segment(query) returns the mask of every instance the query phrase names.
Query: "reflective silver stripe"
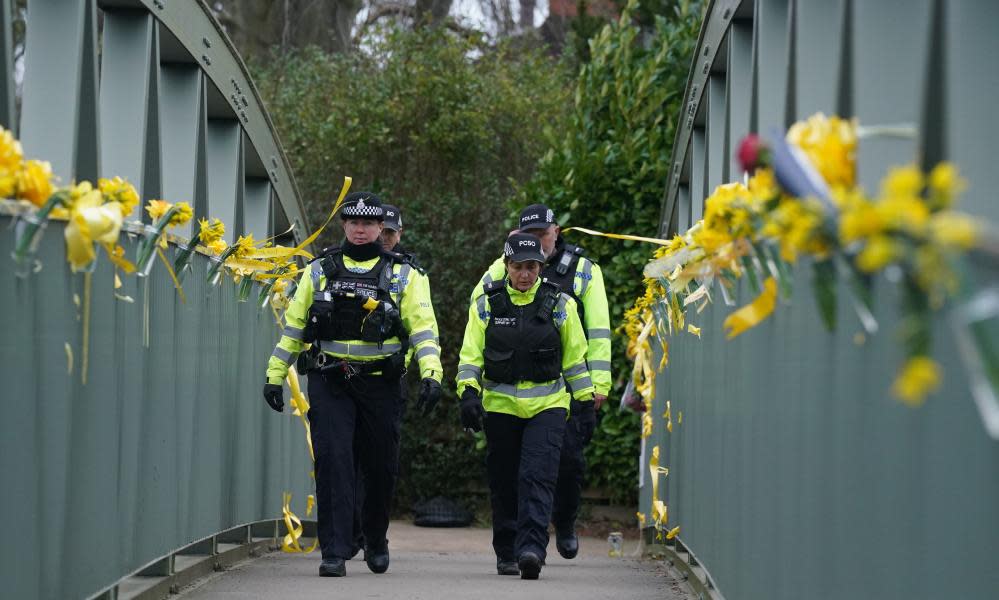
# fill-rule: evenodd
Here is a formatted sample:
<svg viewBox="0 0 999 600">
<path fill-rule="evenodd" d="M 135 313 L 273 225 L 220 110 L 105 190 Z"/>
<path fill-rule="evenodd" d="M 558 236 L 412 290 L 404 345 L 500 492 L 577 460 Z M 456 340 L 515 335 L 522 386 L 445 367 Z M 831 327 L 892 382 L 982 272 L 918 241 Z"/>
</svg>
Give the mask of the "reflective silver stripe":
<svg viewBox="0 0 999 600">
<path fill-rule="evenodd" d="M 412 267 L 408 264 L 403 264 L 397 275 L 398 279 L 398 303 L 401 304 L 403 294 L 408 285 L 408 278 Z"/>
<path fill-rule="evenodd" d="M 281 361 L 286 364 L 290 364 L 292 357 L 292 353 L 289 351 L 279 346 L 276 346 L 272 355 L 272 356 L 277 358 Z"/>
<path fill-rule="evenodd" d="M 323 274 L 322 266 L 321 265 L 321 261 L 318 260 L 312 263 L 311 276 L 314 290 L 320 291 L 320 278 Z"/>
<path fill-rule="evenodd" d="M 561 392 L 564 388 L 563 380 L 561 378 L 549 384 L 541 384 L 526 388 L 518 389 L 516 385 L 496 383 L 486 380 L 484 386 L 487 390 L 521 399 L 544 397 Z"/>
<path fill-rule="evenodd" d="M 486 305 L 486 295 L 481 295 L 476 298 L 477 308 L 480 318 L 483 318 L 483 315 L 487 312 Z"/>
<path fill-rule="evenodd" d="M 433 355 L 440 356 L 440 350 L 435 346 L 426 346 L 416 351 L 416 357 L 418 360 L 426 356 Z"/>
<path fill-rule="evenodd" d="M 479 373 L 468 370 L 459 370 L 455 379 L 459 381 L 467 380 L 471 380 L 478 381 L 480 378 Z"/>
<path fill-rule="evenodd" d="M 579 379 L 570 382 L 570 387 L 574 390 L 580 390 L 585 389 L 588 387 L 592 387 L 592 381 L 589 375 L 587 375 Z"/>
<path fill-rule="evenodd" d="M 592 262 L 582 257 L 580 261 L 582 268 L 583 277 L 580 277 L 580 289 L 577 295 L 581 300 L 589 284 L 592 267 Z"/>
<path fill-rule="evenodd" d="M 555 309 L 559 312 L 565 312 L 565 309 L 569 296 L 563 292 L 560 296 Z"/>
<path fill-rule="evenodd" d="M 609 339 L 611 336 L 611 330 L 608 328 L 588 328 L 589 340 L 598 339 Z"/>
<path fill-rule="evenodd" d="M 289 338 L 299 341 L 303 340 L 303 329 L 297 328 L 291 325 L 286 325 L 283 330 L 282 335 Z"/>
<path fill-rule="evenodd" d="M 484 276 L 482 282 L 482 286 L 487 285 L 493 281 L 493 278 L 492 278 L 490 273 L 488 271 Z"/>
<path fill-rule="evenodd" d="M 611 361 L 601 360 L 592 360 L 587 362 L 589 362 L 590 370 L 609 371 L 611 370 Z"/>
<path fill-rule="evenodd" d="M 568 378 L 585 373 L 589 371 L 588 365 L 584 362 L 574 366 L 564 371 L 563 375 Z"/>
<path fill-rule="evenodd" d="M 385 356 L 400 351 L 401 347 L 401 343 L 386 343 L 380 348 L 376 345 L 347 344 L 342 342 L 333 341 L 331 342 L 322 342 L 321 346 L 324 352 L 353 356 Z"/>
<path fill-rule="evenodd" d="M 412 334 L 409 339 L 410 344 L 414 346 L 422 342 L 435 339 L 435 333 L 431 330 L 424 330 L 419 332 Z"/>
<path fill-rule="evenodd" d="M 459 370 L 459 376 L 463 372 L 467 371 L 472 373 L 476 377 L 482 374 L 482 368 L 471 364 L 460 364 L 458 368 Z"/>
</svg>

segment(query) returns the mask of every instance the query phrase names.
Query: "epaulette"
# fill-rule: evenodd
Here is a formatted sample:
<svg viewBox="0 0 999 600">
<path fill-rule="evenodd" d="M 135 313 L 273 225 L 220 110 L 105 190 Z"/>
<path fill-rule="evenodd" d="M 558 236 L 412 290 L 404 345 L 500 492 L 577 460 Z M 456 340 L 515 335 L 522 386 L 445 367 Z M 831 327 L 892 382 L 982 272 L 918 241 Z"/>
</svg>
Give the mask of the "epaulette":
<svg viewBox="0 0 999 600">
<path fill-rule="evenodd" d="M 505 278 L 502 279 L 488 282 L 483 284 L 483 292 L 487 295 L 491 294 L 495 292 L 500 291 L 505 288 Z"/>
</svg>

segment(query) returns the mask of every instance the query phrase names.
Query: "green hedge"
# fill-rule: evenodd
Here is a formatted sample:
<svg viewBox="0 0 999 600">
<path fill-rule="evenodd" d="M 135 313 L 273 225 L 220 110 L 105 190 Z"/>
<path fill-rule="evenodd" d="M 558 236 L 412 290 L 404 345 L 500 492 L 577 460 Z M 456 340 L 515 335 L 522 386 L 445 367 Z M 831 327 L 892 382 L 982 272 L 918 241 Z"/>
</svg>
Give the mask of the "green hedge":
<svg viewBox="0 0 999 600">
<path fill-rule="evenodd" d="M 577 225 L 600 231 L 655 236 L 676 126 L 703 10 L 699 2 L 678 2 L 669 18 L 655 17 L 653 29 L 644 31 L 634 22 L 635 3 L 625 8 L 618 22 L 607 25 L 590 42 L 589 62 L 582 67 L 575 89 L 573 112 L 564 128 L 549 133 L 551 147 L 544 156 L 532 181 L 520 191 L 519 206 L 540 200 L 554 209 L 563 225 Z M 590 485 L 607 489 L 615 501 L 636 501 L 640 424 L 637 415 L 617 412 L 617 403 L 632 368 L 624 356 L 625 337 L 615 334 L 613 366 L 617 379 L 609 404 L 602 412 L 602 423 L 587 451 Z M 567 238 L 585 247 L 591 257 L 601 266 L 607 285 L 612 327 L 620 324 L 624 312 L 643 291 L 641 272 L 651 250 L 647 244 L 590 237 L 570 232 Z"/>
</svg>

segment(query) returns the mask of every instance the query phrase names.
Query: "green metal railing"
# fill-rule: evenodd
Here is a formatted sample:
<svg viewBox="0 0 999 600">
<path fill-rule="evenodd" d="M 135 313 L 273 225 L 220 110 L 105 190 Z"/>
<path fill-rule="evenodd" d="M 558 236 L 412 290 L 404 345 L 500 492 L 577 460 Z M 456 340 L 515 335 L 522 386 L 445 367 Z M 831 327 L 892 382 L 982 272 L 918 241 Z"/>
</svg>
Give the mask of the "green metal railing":
<svg viewBox="0 0 999 600">
<path fill-rule="evenodd" d="M 724 340 L 722 322 L 731 309 L 716 301 L 696 318 L 703 335 L 670 337 L 669 366 L 657 377 L 653 434 L 644 444 L 641 511 L 650 514 L 651 488 L 647 465 L 652 447 L 659 446 L 670 474 L 662 481 L 672 523 L 682 528 L 676 541 L 656 548 L 693 575 L 703 593 L 731 598 L 990 598 L 999 588 L 999 573 L 992 564 L 999 552 L 999 443 L 989 435 L 989 412 L 976 406 L 947 312 L 934 324 L 935 356 L 944 366 L 944 386 L 920 408 L 910 408 L 894 400 L 888 391 L 904 353 L 893 334 L 898 324 L 898 286 L 882 278 L 874 282 L 875 312 L 881 333 L 861 339 L 861 327 L 849 303 L 840 301 L 837 332 L 826 331 L 812 295 L 810 265 L 796 266 L 794 296 L 767 321 L 732 341 Z M 816 112 L 858 117 L 862 124 L 910 124 L 919 132 L 915 139 L 864 139 L 859 146 L 859 180 L 872 192 L 889 166 L 953 160 L 969 183 L 960 208 L 997 223 L 999 208 L 991 194 L 993 141 L 999 138 L 999 124 L 987 104 L 999 88 L 999 76 L 990 59 L 999 53 L 999 40 L 992 30 L 999 17 L 999 5 L 988 1 L 716 0 L 707 13 L 688 85 L 663 206 L 661 236 L 684 231 L 703 215 L 703 201 L 716 185 L 741 177 L 734 149 L 745 133 L 785 127 Z M 981 289 L 999 280 L 999 264 L 991 257 L 973 257 L 969 281 Z M 740 306 L 754 298 L 745 283 L 735 301 Z M 669 400 L 674 432 L 667 432 L 662 417 Z M 839 298 L 849 298 L 847 286 L 840 286 Z M 661 545 L 650 528 L 646 540 Z"/>
<path fill-rule="evenodd" d="M 182 301 L 162 263 L 146 278 L 123 276 L 118 290 L 111 264 L 101 255 L 91 276 L 69 272 L 61 221 L 50 222 L 35 256 L 39 270 L 19 279 L 9 256 L 14 247 L 14 204 L 0 204 L 0 379 L 5 387 L 0 425 L 0 511 L 14 527 L 14 534 L 0 549 L 0 596 L 14 598 L 118 597 L 119 591 L 141 588 L 131 574 L 162 582 L 200 555 L 209 568 L 220 565 L 230 542 L 254 552 L 254 539 L 275 543 L 284 492 L 293 493 L 291 509 L 304 518 L 306 496 L 312 492 L 311 464 L 301 421 L 287 412 L 279 417 L 259 397 L 267 360 L 280 332 L 271 308 L 259 305 L 256 285 L 248 303 L 237 302 L 234 282 L 225 276 L 216 288 L 205 281 L 209 258 L 197 254 L 183 282 L 186 301 Z M 16 112 L 10 2 L 4 0 L 0 31 L 2 80 L 0 91 L 0 123 L 19 135 L 26 157 L 50 161 L 63 183 L 122 175 L 134 184 L 143 198 L 191 202 L 197 217 L 222 218 L 230 242 L 246 232 L 263 239 L 296 225 L 292 235 L 298 242 L 308 234 L 304 211 L 280 144 L 241 61 L 205 5 L 196 1 L 28 0 L 23 62 L 17 70 L 24 83 Z M 133 259 L 144 213 L 136 208 L 120 237 L 128 257 Z M 190 236 L 190 225 L 174 231 L 182 237 Z"/>
</svg>

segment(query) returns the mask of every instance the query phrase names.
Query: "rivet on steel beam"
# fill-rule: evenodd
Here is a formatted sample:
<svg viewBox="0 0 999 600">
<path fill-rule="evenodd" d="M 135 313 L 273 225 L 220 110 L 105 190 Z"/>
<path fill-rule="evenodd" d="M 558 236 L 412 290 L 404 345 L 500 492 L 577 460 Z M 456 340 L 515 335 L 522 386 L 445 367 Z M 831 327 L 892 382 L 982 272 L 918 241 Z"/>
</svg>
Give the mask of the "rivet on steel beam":
<svg viewBox="0 0 999 600">
<path fill-rule="evenodd" d="M 731 13 L 731 9 L 727 8 L 723 11 L 722 18 L 723 20 L 727 20 L 729 17 Z"/>
<path fill-rule="evenodd" d="M 709 72 L 710 66 L 710 61 L 706 60 L 703 65 L 702 72 L 703 74 L 707 74 Z"/>
<path fill-rule="evenodd" d="M 206 48 L 211 48 L 211 44 L 210 40 L 206 37 L 203 37 L 203 43 Z"/>
<path fill-rule="evenodd" d="M 275 156 L 272 155 L 271 157 L 271 161 L 273 166 L 276 167 L 278 166 L 278 162 Z"/>
<path fill-rule="evenodd" d="M 704 49 L 703 55 L 706 56 L 708 56 L 710 52 L 710 44 L 705 44 Z"/>
<path fill-rule="evenodd" d="M 248 101 L 245 96 L 241 96 L 241 101 L 244 107 L 248 107 L 249 104 Z"/>
<path fill-rule="evenodd" d="M 209 65 L 211 64 L 211 60 L 208 56 L 203 54 L 202 57 L 203 62 L 207 65 Z"/>
</svg>

